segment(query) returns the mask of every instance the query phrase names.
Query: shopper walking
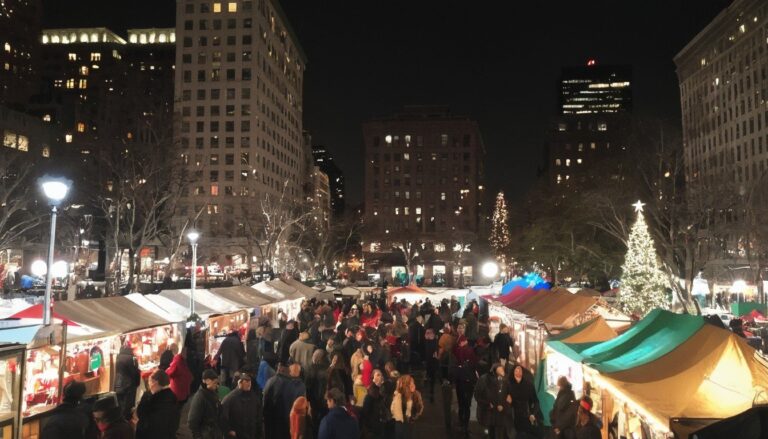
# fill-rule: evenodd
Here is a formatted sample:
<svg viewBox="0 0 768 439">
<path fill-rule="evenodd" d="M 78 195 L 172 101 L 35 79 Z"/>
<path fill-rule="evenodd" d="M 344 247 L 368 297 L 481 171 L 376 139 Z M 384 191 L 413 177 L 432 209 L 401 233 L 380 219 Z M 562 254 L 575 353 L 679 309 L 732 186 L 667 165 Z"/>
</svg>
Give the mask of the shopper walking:
<svg viewBox="0 0 768 439">
<path fill-rule="evenodd" d="M 262 436 L 262 404 L 260 396 L 255 389 L 251 375 L 242 372 L 237 375 L 237 388 L 228 394 L 222 401 L 221 405 L 222 417 L 221 415 L 223 431 L 226 437 L 241 439 L 260 439 Z"/>
<path fill-rule="evenodd" d="M 340 389 L 332 388 L 328 390 L 326 397 L 326 403 L 329 408 L 329 412 L 321 422 L 318 439 L 347 439 L 360 437 L 360 431 L 357 420 L 350 414 L 346 406 L 347 400 L 345 395 Z"/>
<path fill-rule="evenodd" d="M 221 421 L 221 405 L 218 396 L 219 378 L 215 371 L 206 368 L 202 375 L 202 384 L 191 400 L 187 422 L 193 439 L 220 439 L 222 436 Z"/>
<path fill-rule="evenodd" d="M 140 372 L 136 358 L 130 345 L 126 344 L 120 350 L 115 362 L 116 374 L 114 388 L 122 415 L 126 419 L 130 419 L 135 403 L 137 389 L 140 383 Z"/>
<path fill-rule="evenodd" d="M 138 420 L 136 427 L 136 439 L 174 439 L 179 426 L 180 408 L 176 397 L 170 386 L 170 379 L 164 371 L 158 369 L 148 378 L 149 391 L 144 393 L 136 409 Z"/>
</svg>

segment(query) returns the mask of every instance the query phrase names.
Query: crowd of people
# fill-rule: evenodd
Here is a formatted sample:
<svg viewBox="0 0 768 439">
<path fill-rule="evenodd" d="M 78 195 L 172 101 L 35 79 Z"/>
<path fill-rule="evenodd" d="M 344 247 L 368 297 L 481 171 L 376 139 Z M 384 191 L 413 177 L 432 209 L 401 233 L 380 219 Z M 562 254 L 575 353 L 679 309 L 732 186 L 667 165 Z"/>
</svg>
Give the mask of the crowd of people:
<svg viewBox="0 0 768 439">
<path fill-rule="evenodd" d="M 288 439 L 411 438 L 414 425 L 423 417 L 426 406 L 442 415 L 446 433 L 469 437 L 472 400 L 476 399 L 476 416 L 487 437 L 502 439 L 555 437 L 585 439 L 600 438 L 599 422 L 591 413 L 592 403 L 587 396 L 578 401 L 563 377 L 554 410 L 549 415 L 553 428 L 545 430 L 531 372 L 515 362 L 517 347 L 503 323 L 494 338 L 490 339 L 488 319 L 474 300 L 463 307 L 455 298 L 434 304 L 427 299 L 410 305 L 404 300 L 388 302 L 386 295 L 332 302 L 307 300 L 294 320 L 280 312 L 275 323 L 265 316 L 253 319 L 244 341 L 237 330 L 227 334 L 216 353 L 205 357 L 205 336 L 199 325 L 190 329 L 180 353 L 174 345 L 162 356 L 159 368 L 148 378 L 147 390 L 135 405 L 140 379 L 135 360 L 126 348 L 116 360 L 115 398 L 105 397 L 90 405 L 80 402 L 85 390 L 81 383 L 70 383 L 64 390 L 64 400 L 41 430 L 41 438 L 173 439 L 184 422 L 194 439 Z M 458 418 L 451 413 L 454 401 L 458 404 Z M 443 404 L 434 408 L 436 390 Z"/>
</svg>

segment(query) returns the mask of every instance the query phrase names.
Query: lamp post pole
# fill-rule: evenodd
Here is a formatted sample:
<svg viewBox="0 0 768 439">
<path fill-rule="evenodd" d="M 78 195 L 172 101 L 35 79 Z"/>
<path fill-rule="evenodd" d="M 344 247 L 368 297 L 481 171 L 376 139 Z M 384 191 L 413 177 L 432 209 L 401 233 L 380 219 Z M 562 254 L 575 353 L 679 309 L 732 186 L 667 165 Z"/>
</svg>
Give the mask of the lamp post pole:
<svg viewBox="0 0 768 439">
<path fill-rule="evenodd" d="M 190 317 L 194 316 L 195 312 L 195 291 L 196 287 L 197 255 L 197 242 L 192 242 L 192 271 L 191 278 L 190 301 Z"/>
<path fill-rule="evenodd" d="M 46 327 L 51 324 L 52 306 L 52 292 L 53 270 L 54 248 L 56 228 L 57 210 L 56 206 L 52 206 L 51 215 L 50 240 L 49 245 L 47 263 L 46 284 L 44 298 L 43 323 Z"/>
</svg>

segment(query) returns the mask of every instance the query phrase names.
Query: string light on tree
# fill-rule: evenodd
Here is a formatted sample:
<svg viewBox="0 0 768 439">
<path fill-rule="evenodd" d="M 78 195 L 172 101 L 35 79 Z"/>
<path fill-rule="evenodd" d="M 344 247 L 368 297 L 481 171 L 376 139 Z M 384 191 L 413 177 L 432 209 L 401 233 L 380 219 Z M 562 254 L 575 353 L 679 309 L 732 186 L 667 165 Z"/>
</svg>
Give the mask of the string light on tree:
<svg viewBox="0 0 768 439">
<path fill-rule="evenodd" d="M 508 214 L 503 191 L 500 191 L 497 195 L 494 210 L 491 221 L 490 243 L 499 262 L 501 267 L 505 267 L 506 254 L 511 243 L 508 222 Z"/>
<path fill-rule="evenodd" d="M 667 286 L 666 276 L 659 267 L 658 261 L 653 241 L 644 218 L 643 211 L 644 203 L 639 201 L 633 205 L 637 214 L 637 219 L 630 232 L 628 243 L 628 248 L 623 266 L 622 282 L 618 300 L 621 307 L 624 312 L 637 314 L 642 317 L 655 308 L 667 308 L 668 304 L 666 292 Z"/>
</svg>

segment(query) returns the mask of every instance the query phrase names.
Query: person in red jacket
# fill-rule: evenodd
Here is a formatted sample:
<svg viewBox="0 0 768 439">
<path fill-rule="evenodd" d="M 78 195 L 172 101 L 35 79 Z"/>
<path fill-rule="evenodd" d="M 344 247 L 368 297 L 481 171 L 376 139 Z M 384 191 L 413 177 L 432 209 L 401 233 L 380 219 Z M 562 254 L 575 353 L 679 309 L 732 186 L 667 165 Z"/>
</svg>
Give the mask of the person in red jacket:
<svg viewBox="0 0 768 439">
<path fill-rule="evenodd" d="M 172 391 L 181 405 L 185 403 L 189 396 L 193 376 L 186 362 L 186 348 L 184 348 L 180 354 L 175 355 L 171 362 L 170 366 L 166 369 L 166 373 L 170 379 L 170 387 Z"/>
</svg>

